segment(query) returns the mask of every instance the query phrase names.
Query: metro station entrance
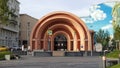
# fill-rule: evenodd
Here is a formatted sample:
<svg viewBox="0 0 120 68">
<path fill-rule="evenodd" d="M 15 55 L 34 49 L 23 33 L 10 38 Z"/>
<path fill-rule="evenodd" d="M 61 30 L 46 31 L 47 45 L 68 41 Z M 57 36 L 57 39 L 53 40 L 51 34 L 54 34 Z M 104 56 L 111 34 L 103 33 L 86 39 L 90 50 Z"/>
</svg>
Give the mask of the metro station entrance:
<svg viewBox="0 0 120 68">
<path fill-rule="evenodd" d="M 57 35 L 54 39 L 54 51 L 66 51 L 67 49 L 67 40 L 65 36 L 63 35 Z"/>
<path fill-rule="evenodd" d="M 30 47 L 32 51 L 41 50 L 46 51 L 57 52 L 56 54 L 58 53 L 59 54 L 58 52 L 63 52 L 74 51 L 78 52 L 76 51 L 91 51 L 92 49 L 93 44 L 94 40 L 93 35 L 94 37 L 94 32 L 88 29 L 88 27 L 86 25 L 80 18 L 73 14 L 68 12 L 60 11 L 55 11 L 57 12 L 52 12 L 42 17 L 36 24 L 33 28 L 33 29 L 30 35 Z M 50 30 L 50 34 L 46 33 L 49 31 L 47 30 Z"/>
</svg>

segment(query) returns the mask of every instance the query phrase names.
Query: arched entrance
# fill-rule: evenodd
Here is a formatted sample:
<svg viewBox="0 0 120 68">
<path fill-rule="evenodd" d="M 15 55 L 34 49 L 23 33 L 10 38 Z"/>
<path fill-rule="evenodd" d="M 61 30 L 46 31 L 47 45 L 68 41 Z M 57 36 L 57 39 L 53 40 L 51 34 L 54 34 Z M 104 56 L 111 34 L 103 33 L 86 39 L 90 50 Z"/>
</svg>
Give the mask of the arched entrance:
<svg viewBox="0 0 120 68">
<path fill-rule="evenodd" d="M 40 19 L 33 29 L 31 35 L 30 40 L 31 50 L 41 50 L 41 49 L 46 51 L 50 50 L 51 51 L 61 50 L 74 51 L 90 51 L 92 48 L 92 42 L 90 32 L 85 24 L 81 19 L 80 21 L 80 18 L 76 16 L 75 15 L 68 12 L 64 12 L 58 11 L 59 12 L 54 12 L 47 15 Z M 51 34 L 48 34 L 47 31 L 50 30 L 51 32 Z M 49 39 L 49 44 L 48 42 Z"/>
<path fill-rule="evenodd" d="M 60 34 L 56 36 L 54 40 L 54 50 L 57 51 L 66 51 L 67 49 L 67 39 L 64 35 Z"/>
</svg>

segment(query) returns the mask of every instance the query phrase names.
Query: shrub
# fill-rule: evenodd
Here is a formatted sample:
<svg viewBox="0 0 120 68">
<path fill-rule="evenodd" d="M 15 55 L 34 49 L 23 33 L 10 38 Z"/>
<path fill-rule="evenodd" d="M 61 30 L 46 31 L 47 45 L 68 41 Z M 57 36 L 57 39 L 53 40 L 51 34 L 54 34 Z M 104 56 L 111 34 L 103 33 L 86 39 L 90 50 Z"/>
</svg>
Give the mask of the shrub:
<svg viewBox="0 0 120 68">
<path fill-rule="evenodd" d="M 106 57 L 111 58 L 119 58 L 119 55 L 120 51 L 118 50 L 114 50 L 116 51 L 113 51 L 107 54 Z"/>
<path fill-rule="evenodd" d="M 5 55 L 11 54 L 9 55 L 13 54 L 9 51 L 3 51 L 1 52 L 0 53 L 0 60 L 1 60 L 5 59 Z"/>
</svg>

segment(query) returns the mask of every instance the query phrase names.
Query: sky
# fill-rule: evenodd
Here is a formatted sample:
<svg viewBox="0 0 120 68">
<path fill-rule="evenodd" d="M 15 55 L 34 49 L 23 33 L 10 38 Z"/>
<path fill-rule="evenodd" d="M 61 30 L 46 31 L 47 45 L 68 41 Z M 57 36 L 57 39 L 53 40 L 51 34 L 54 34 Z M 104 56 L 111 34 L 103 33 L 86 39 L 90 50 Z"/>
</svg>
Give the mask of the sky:
<svg viewBox="0 0 120 68">
<path fill-rule="evenodd" d="M 116 2 L 104 2 L 106 3 L 102 3 L 91 6 L 89 10 L 90 11 L 90 15 L 85 17 L 81 17 L 81 19 L 85 22 L 89 29 L 91 29 L 95 31 L 98 31 L 100 29 L 107 31 L 112 35 L 113 34 L 112 19 L 112 8 L 114 7 L 115 3 Z"/>
<path fill-rule="evenodd" d="M 97 4 L 108 1 L 106 0 L 18 0 L 20 3 L 20 13 L 23 14 L 24 14 L 24 13 L 34 17 L 38 19 L 40 19 L 40 18 L 48 13 L 55 11 L 65 11 L 70 12 L 78 16 L 88 16 L 89 14 L 89 9 L 92 5 Z"/>
<path fill-rule="evenodd" d="M 114 34 L 113 33 L 111 22 L 112 17 L 111 15 L 111 11 L 112 9 L 111 4 L 104 4 L 104 2 L 117 1 L 115 0 L 18 0 L 20 3 L 20 14 L 27 14 L 35 18 L 39 19 L 43 16 L 46 15 L 51 12 L 56 11 L 65 11 L 70 12 L 74 14 L 79 17 L 85 22 L 89 29 L 94 29 L 92 30 L 98 31 L 99 29 L 108 30 L 109 30 L 110 34 Z"/>
</svg>

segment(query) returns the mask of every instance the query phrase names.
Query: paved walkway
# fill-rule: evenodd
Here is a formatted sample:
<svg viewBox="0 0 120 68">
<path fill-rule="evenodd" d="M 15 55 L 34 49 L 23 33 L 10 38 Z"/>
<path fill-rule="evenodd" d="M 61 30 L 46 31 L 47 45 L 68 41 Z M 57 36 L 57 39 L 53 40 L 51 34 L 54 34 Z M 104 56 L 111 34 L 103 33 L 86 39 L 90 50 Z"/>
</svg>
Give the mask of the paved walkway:
<svg viewBox="0 0 120 68">
<path fill-rule="evenodd" d="M 37 57 L 27 56 L 23 56 L 21 59 L 17 60 L 4 61 L 0 61 L 0 68 L 102 68 L 102 61 L 100 57 Z"/>
</svg>

